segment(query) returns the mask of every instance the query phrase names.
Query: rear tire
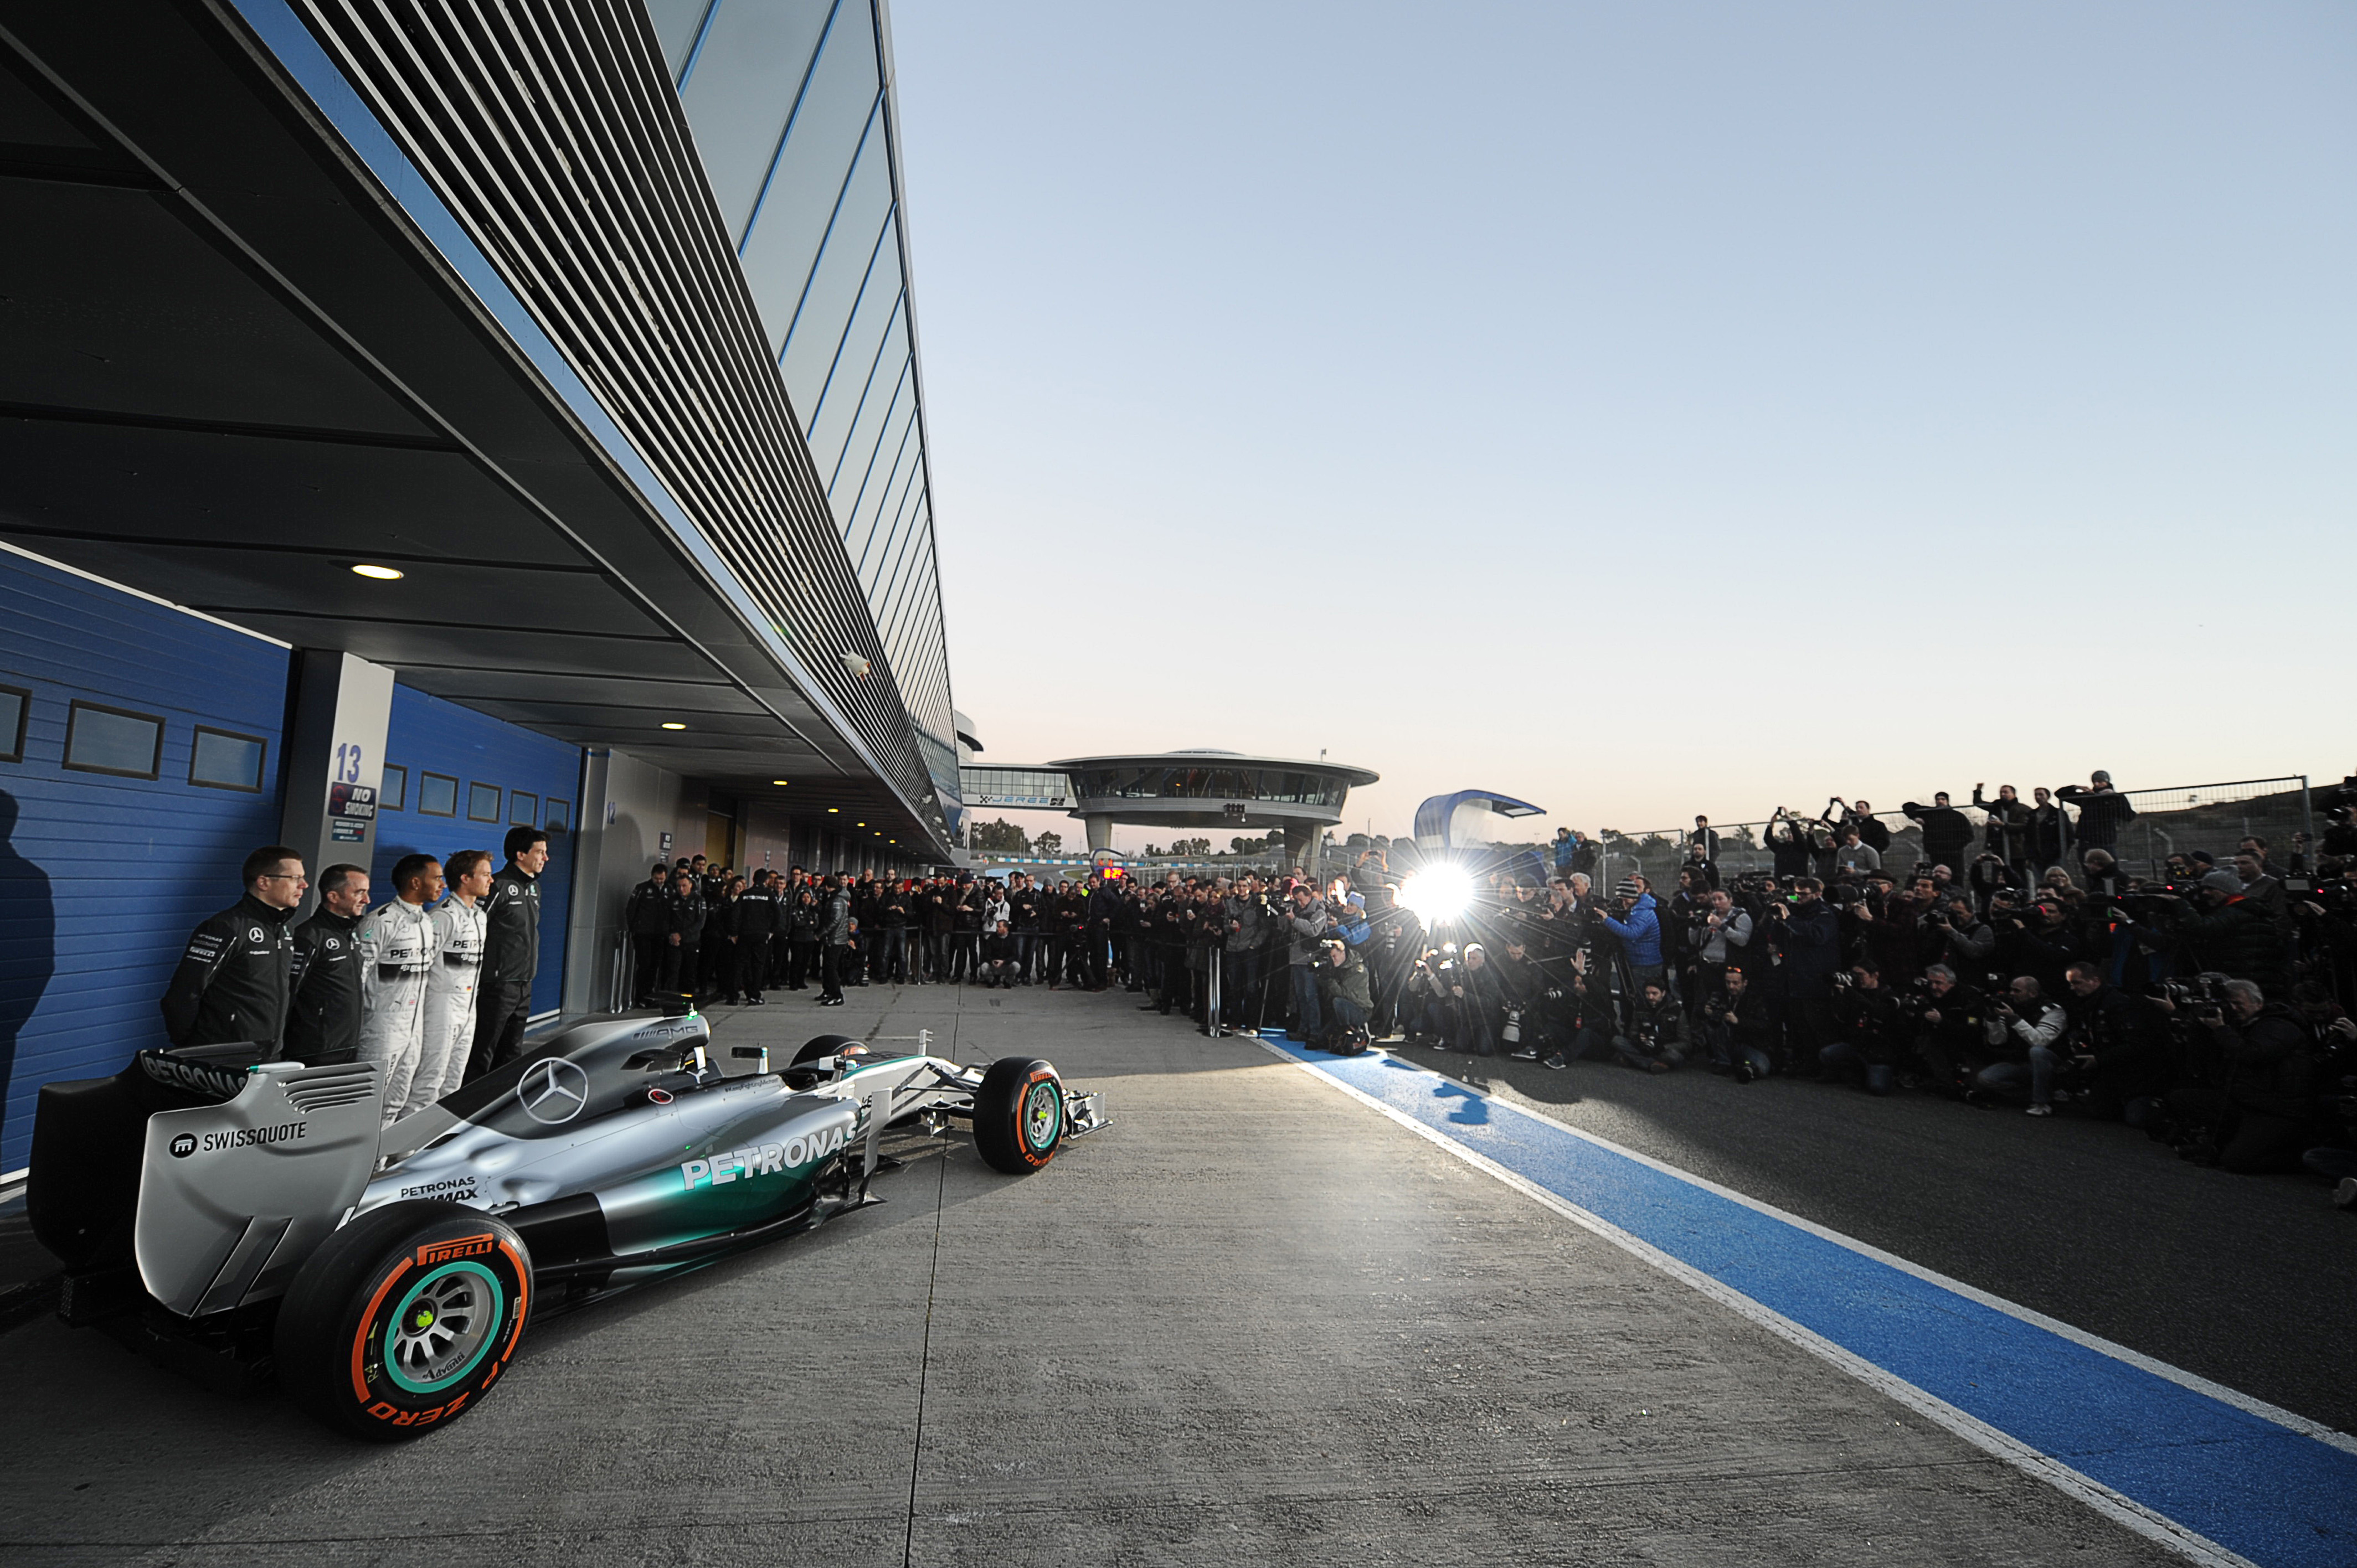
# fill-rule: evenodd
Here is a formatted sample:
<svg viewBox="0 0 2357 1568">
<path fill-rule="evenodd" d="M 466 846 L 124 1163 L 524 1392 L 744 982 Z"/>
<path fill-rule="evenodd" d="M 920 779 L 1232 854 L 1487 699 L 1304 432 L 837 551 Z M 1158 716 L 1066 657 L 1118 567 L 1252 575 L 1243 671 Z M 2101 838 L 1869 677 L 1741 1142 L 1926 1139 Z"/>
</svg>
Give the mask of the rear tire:
<svg viewBox="0 0 2357 1568">
<path fill-rule="evenodd" d="M 360 1439 L 387 1443 L 408 1440 L 469 1412 L 507 1369 L 520 1344 L 529 1317 L 532 1281 L 529 1251 L 516 1231 L 500 1220 L 454 1202 L 414 1199 L 372 1210 L 336 1231 L 305 1264 L 281 1306 L 276 1329 L 275 1358 L 280 1385 L 298 1406 L 331 1428 Z"/>
<path fill-rule="evenodd" d="M 973 1125 L 976 1147 L 985 1163 L 1004 1174 L 1026 1175 L 1042 1168 L 1052 1160 L 1066 1133 L 1066 1112 L 1062 1086 L 1054 1068 L 1044 1059 L 1007 1057 L 992 1064 L 974 1097 Z"/>
</svg>

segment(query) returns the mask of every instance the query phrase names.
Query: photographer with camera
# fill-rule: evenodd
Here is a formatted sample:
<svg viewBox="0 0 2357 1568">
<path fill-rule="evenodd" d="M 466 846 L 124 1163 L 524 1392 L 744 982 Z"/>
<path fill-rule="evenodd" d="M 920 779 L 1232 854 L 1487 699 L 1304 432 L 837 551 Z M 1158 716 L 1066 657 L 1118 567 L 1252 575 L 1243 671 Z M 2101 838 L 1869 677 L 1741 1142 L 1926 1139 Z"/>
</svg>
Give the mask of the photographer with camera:
<svg viewBox="0 0 2357 1568">
<path fill-rule="evenodd" d="M 2011 981 L 2005 997 L 1991 1007 L 1985 1024 L 1985 1040 L 1991 1052 L 2003 1058 L 1983 1068 L 1975 1077 L 1975 1091 L 2015 1100 L 2028 1099 L 2027 1113 L 2037 1118 L 2052 1115 L 2053 1080 L 2061 1059 L 2055 1047 L 2068 1023 L 2064 1010 L 2047 996 L 2038 978 L 2021 973 Z"/>
<path fill-rule="evenodd" d="M 2220 870 L 2203 875 L 2194 892 L 2194 905 L 2173 894 L 2162 895 L 2174 911 L 2167 929 L 2183 947 L 2191 970 L 2219 972 L 2268 989 L 2287 983 L 2284 947 L 2278 929 L 2259 906 L 2245 896 L 2240 877 L 2233 872 Z"/>
<path fill-rule="evenodd" d="M 1830 999 L 1841 955 L 1838 925 L 1832 909 L 1823 901 L 1823 884 L 1813 877 L 1800 877 L 1793 884 L 1793 892 L 1770 903 L 1772 940 L 1782 959 L 1776 971 L 1782 983 L 1789 1061 L 1813 1062 L 1822 1047 L 1834 1037 Z"/>
<path fill-rule="evenodd" d="M 1921 828 L 1924 860 L 1932 865 L 1947 867 L 1953 875 L 1960 876 L 1968 861 L 1966 851 L 1975 834 L 1970 820 L 1952 806 L 1947 791 L 1935 792 L 1932 805 L 1926 806 L 1911 801 L 1902 804 L 1901 811 Z"/>
<path fill-rule="evenodd" d="M 1872 1095 L 1888 1095 L 1894 1085 L 1896 1060 L 1902 1045 L 1900 1038 L 1901 1014 L 1898 996 L 1882 986 L 1880 967 L 1869 959 L 1860 959 L 1839 975 L 1831 1005 L 1835 1037 L 1818 1051 L 1818 1077 L 1824 1080 L 1854 1078 Z"/>
<path fill-rule="evenodd" d="M 1989 1062 L 1986 1028 L 1988 1009 L 1985 994 L 1979 987 L 1965 982 L 1947 963 L 1932 964 L 1921 982 L 1902 1001 L 1902 1011 L 1913 1024 L 1913 1054 L 1926 1072 L 1928 1088 L 1951 1098 L 1964 1099 L 1974 1090 L 1975 1075 Z"/>
<path fill-rule="evenodd" d="M 1845 831 L 1855 827 L 1861 842 L 1880 855 L 1889 854 L 1891 843 L 1890 830 L 1875 816 L 1869 802 L 1860 800 L 1846 804 L 1837 796 L 1829 799 L 1826 812 L 1820 818 L 1837 841 Z"/>
<path fill-rule="evenodd" d="M 1550 988 L 1546 975 L 1524 941 L 1510 935 L 1503 952 L 1494 964 L 1502 1008 L 1498 1029 L 1499 1043 L 1514 1060 L 1540 1060 L 1542 1041 L 1547 1037 L 1544 1015 L 1546 994 Z"/>
<path fill-rule="evenodd" d="M 2082 859 L 2087 850 L 2095 848 L 2115 849 L 2120 831 L 2137 814 L 2129 800 L 2114 787 L 2109 772 L 2095 769 L 2087 787 L 2066 785 L 2054 791 L 2058 799 L 2076 806 L 2079 816 L 2071 832 Z"/>
<path fill-rule="evenodd" d="M 1774 811 L 1764 831 L 1764 842 L 1770 852 L 1774 873 L 1778 878 L 1803 876 L 1812 874 L 1815 835 L 1811 824 L 1780 805 Z"/>
<path fill-rule="evenodd" d="M 1782 1023 L 1779 1005 L 1770 987 L 1751 985 L 1744 968 L 1730 967 L 1721 975 L 1720 985 L 1706 1001 L 1699 1031 L 1713 1071 L 1732 1077 L 1739 1083 L 1749 1084 L 1770 1073 L 1781 1047 Z"/>
<path fill-rule="evenodd" d="M 2037 980 L 2043 994 L 2060 994 L 2066 968 L 2072 961 L 2087 956 L 2072 929 L 2061 902 L 2049 897 L 2025 903 L 2019 895 L 2001 894 L 1992 904 L 1986 921 L 1995 937 L 1989 963 L 1993 973 L 2027 974 Z"/>
<path fill-rule="evenodd" d="M 2101 965 L 2084 959 L 2069 966 L 2064 1006 L 2069 1024 L 2066 1039 L 2064 1076 L 2071 1099 L 2090 1114 L 2110 1120 L 2125 1119 L 2129 1106 L 2158 1095 L 2166 1089 L 2167 1043 L 2162 1014 L 2149 999 L 2133 995 L 2106 983 Z"/>
<path fill-rule="evenodd" d="M 2203 1079 L 2186 1083 L 2170 1094 L 2169 1103 L 2180 1122 L 2199 1129 L 2178 1151 L 2181 1157 L 2244 1175 L 2294 1170 L 2321 1128 L 2317 1100 L 2317 1061 L 2309 1028 L 2298 1014 L 2280 1003 L 2266 1003 L 2262 987 L 2245 979 L 2225 982 L 2223 1001 L 2194 1004 L 2191 1026 L 2212 1055 Z"/>
<path fill-rule="evenodd" d="M 1897 892 L 1889 877 L 1878 875 L 1869 881 L 1869 892 L 1843 911 L 1856 939 L 1850 947 L 1869 956 L 1895 984 L 1903 984 L 1922 972 L 1923 965 L 1939 953 L 1938 932 L 1930 926 L 1929 918 L 1938 906 L 1929 878 L 1917 877 L 1907 892 Z"/>
<path fill-rule="evenodd" d="M 1658 978 L 1643 982 L 1626 1032 L 1612 1038 L 1613 1052 L 1625 1066 L 1656 1075 L 1670 1072 L 1691 1054 L 1692 1046 L 1684 1012 L 1670 996 L 1667 988 Z"/>
<path fill-rule="evenodd" d="M 1627 972 L 1636 988 L 1658 982 L 1666 986 L 1659 914 L 1646 879 L 1638 875 L 1623 878 L 1615 887 L 1612 907 L 1617 915 L 1605 913 L 1599 921 L 1604 929 L 1619 940 Z"/>
<path fill-rule="evenodd" d="M 1311 1044 L 1343 1056 L 1363 1053 L 1369 1043 L 1368 1020 L 1372 1003 L 1366 966 L 1361 953 L 1343 939 L 1329 937 L 1319 940 L 1318 981 L 1329 1021 L 1328 1032 Z"/>
<path fill-rule="evenodd" d="M 1959 975 L 1977 979 L 1991 972 L 1991 962 L 1996 948 L 1995 930 L 1975 914 L 1973 899 L 1960 893 L 1949 897 L 1944 905 L 1928 918 L 1942 940 L 1940 959 Z"/>
<path fill-rule="evenodd" d="M 1749 966 L 1754 927 L 1753 916 L 1737 906 L 1731 894 L 1720 889 L 1710 893 L 1701 907 L 1699 923 L 1694 929 L 1694 947 L 1696 957 L 1696 995 L 1706 999 L 1725 990 L 1725 976 L 1728 968 Z"/>
</svg>

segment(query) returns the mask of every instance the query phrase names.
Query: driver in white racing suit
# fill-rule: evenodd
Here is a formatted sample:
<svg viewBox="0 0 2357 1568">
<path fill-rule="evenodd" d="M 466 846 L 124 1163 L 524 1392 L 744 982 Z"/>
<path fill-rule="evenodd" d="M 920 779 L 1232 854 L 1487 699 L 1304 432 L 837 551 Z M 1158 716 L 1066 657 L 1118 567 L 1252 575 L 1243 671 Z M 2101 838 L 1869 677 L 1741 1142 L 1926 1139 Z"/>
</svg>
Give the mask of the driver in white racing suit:
<svg viewBox="0 0 2357 1568">
<path fill-rule="evenodd" d="M 446 886 L 440 864 L 429 855 L 411 854 L 396 863 L 391 878 L 397 896 L 365 917 L 353 935 L 361 966 L 363 1009 L 357 1059 L 378 1065 L 383 1120 L 390 1124 L 406 1107 L 423 1053 L 425 994 L 436 955 L 436 930 L 426 910 L 442 897 Z"/>
<path fill-rule="evenodd" d="M 480 902 L 490 893 L 494 876 L 493 861 L 486 850 L 464 850 L 451 856 L 445 868 L 450 897 L 429 911 L 437 954 L 430 969 L 424 999 L 421 1057 L 406 1099 L 395 1114 L 404 1115 L 430 1105 L 458 1087 L 472 1047 L 477 1023 L 477 1000 L 488 918 Z"/>
</svg>

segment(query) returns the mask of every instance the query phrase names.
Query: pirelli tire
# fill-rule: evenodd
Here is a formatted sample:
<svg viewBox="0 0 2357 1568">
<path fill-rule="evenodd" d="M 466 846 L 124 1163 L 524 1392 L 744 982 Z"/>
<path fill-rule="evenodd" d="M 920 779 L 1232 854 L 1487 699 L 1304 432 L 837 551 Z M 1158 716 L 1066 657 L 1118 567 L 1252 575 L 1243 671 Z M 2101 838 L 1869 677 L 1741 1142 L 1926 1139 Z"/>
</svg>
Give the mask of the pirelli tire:
<svg viewBox="0 0 2357 1568">
<path fill-rule="evenodd" d="M 791 1065 L 802 1066 L 819 1059 L 841 1054 L 844 1047 L 856 1046 L 864 1051 L 864 1046 L 853 1037 L 838 1034 L 826 1034 L 812 1037 L 798 1050 Z"/>
<path fill-rule="evenodd" d="M 514 1230 L 498 1219 L 454 1202 L 423 1199 L 394 1203 L 362 1215 L 335 1232 L 306 1263 L 282 1303 L 275 1331 L 274 1360 L 280 1387 L 296 1404 L 334 1430 L 365 1440 L 390 1444 L 421 1436 L 472 1412 L 511 1366 L 530 1319 L 533 1288 L 530 1252 Z"/>
<path fill-rule="evenodd" d="M 998 1059 L 988 1069 L 974 1100 L 973 1128 L 976 1148 L 986 1164 L 1007 1175 L 1026 1175 L 1048 1165 L 1060 1146 L 1066 1132 L 1067 1111 L 1062 1085 L 1054 1067 L 1044 1059 L 1010 1057 Z"/>
</svg>

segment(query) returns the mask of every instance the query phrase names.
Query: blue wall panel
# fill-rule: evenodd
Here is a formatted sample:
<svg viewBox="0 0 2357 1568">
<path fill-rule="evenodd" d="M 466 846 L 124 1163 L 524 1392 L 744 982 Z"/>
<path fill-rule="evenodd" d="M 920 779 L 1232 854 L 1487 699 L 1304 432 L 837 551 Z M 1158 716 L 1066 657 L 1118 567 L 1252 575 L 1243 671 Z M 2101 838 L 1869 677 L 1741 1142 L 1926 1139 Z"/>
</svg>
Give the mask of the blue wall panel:
<svg viewBox="0 0 2357 1568">
<path fill-rule="evenodd" d="M 385 755 L 388 766 L 406 769 L 400 810 L 381 811 L 371 879 L 375 901 L 392 897 L 390 868 L 404 854 L 421 852 L 444 860 L 459 850 L 483 848 L 502 865 L 501 843 L 510 823 L 519 820 L 514 792 L 529 795 L 529 821 L 550 831 L 551 862 L 542 876 L 541 961 L 532 1006 L 535 1015 L 559 1007 L 574 854 L 572 828 L 579 803 L 582 755 L 578 748 L 407 687 L 396 684 Z M 429 771 L 457 780 L 455 817 L 437 817 L 421 812 L 423 776 Z M 499 790 L 499 822 L 474 822 L 467 813 L 479 785 Z M 565 830 L 552 828 L 549 801 L 564 801 Z M 384 794 L 388 806 L 395 795 L 390 785 Z"/>
<path fill-rule="evenodd" d="M 0 1172 L 24 1167 L 38 1087 L 49 1079 L 115 1072 L 136 1049 L 165 1045 L 158 1001 L 192 926 L 239 897 L 238 870 L 246 853 L 278 837 L 277 779 L 290 656 L 282 647 L 10 553 L 0 553 L 0 683 L 31 691 L 22 762 L 0 762 L 0 1084 L 5 1087 L 5 1123 L 0 1123 Z M 80 698 L 164 720 L 160 776 L 153 780 L 70 771 L 62 766 L 70 703 Z M 256 794 L 193 786 L 188 780 L 197 724 L 264 739 L 262 789 Z M 0 734 L 1 754 L 15 739 Z"/>
</svg>

